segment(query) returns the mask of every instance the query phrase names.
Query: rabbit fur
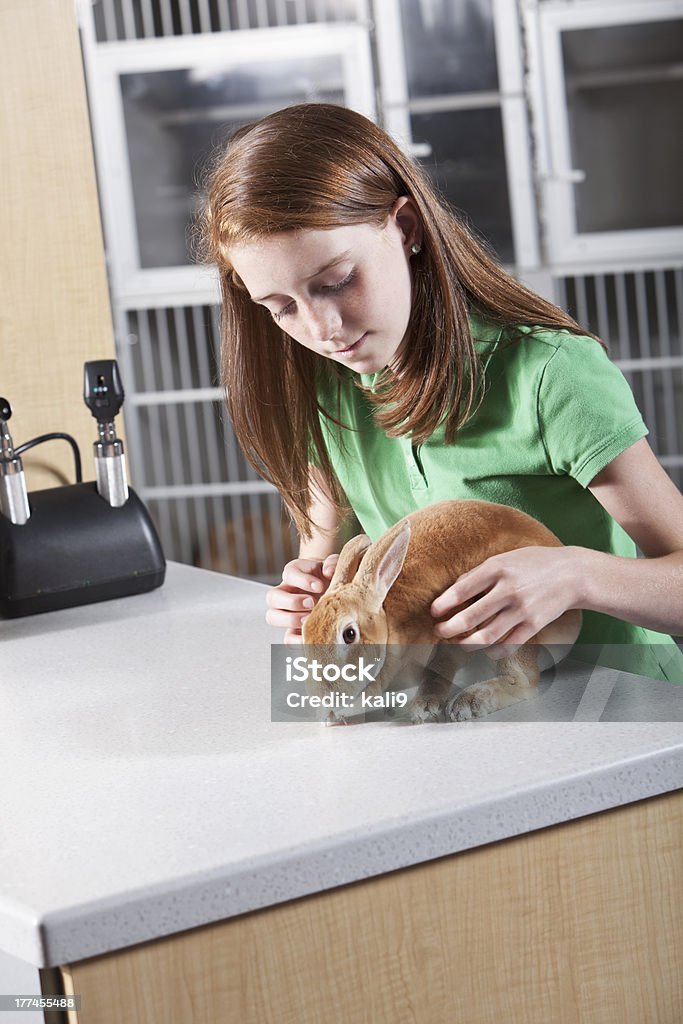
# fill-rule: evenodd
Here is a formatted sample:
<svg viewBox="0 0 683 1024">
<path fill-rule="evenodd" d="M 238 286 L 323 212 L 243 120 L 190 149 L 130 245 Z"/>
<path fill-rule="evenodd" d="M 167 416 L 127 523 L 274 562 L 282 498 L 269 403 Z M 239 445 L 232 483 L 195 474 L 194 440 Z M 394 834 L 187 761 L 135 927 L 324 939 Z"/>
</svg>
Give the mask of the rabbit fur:
<svg viewBox="0 0 683 1024">
<path fill-rule="evenodd" d="M 561 547 L 561 541 L 536 519 L 514 508 L 481 500 L 448 500 L 417 510 L 398 522 L 373 544 L 365 534 L 354 537 L 343 547 L 330 585 L 303 623 L 303 645 L 326 648 L 330 661 L 357 658 L 360 644 L 379 645 L 383 662 L 377 678 L 364 692 L 380 693 L 419 651 L 419 688 L 409 710 L 412 722 L 475 719 L 535 695 L 541 671 L 565 658 L 580 632 L 582 617 L 579 609 L 568 610 L 523 645 L 505 645 L 501 642 L 485 651 L 495 667 L 494 677 L 467 687 L 449 700 L 452 675 L 474 655 L 463 644 L 463 637 L 445 639 L 434 636 L 435 621 L 429 610 L 433 600 L 465 573 L 496 554 L 528 546 Z M 343 722 L 345 718 L 331 711 L 327 720 Z M 344 684 L 324 684 L 325 690 L 346 688 Z M 446 673 L 436 670 L 446 664 Z"/>
</svg>

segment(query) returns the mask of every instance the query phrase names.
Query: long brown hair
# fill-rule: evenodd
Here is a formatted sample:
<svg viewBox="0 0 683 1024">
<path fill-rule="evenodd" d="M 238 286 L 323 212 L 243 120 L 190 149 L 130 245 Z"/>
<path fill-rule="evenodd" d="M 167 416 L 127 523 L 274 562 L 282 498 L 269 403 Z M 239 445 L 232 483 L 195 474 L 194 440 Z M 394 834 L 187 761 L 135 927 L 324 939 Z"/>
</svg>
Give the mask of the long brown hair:
<svg viewBox="0 0 683 1024">
<path fill-rule="evenodd" d="M 304 348 L 278 327 L 267 310 L 253 302 L 229 262 L 230 246 L 255 241 L 271 234 L 302 229 L 325 229 L 360 223 L 384 224 L 398 196 L 411 197 L 419 213 L 423 232 L 421 253 L 413 259 L 413 290 L 408 345 L 404 345 L 396 373 L 385 372 L 367 399 L 374 403 L 376 424 L 391 437 L 410 433 L 416 445 L 422 443 L 443 423 L 446 443 L 452 443 L 481 398 L 481 367 L 469 326 L 469 311 L 476 310 L 494 324 L 548 327 L 586 334 L 568 314 L 530 291 L 505 272 L 439 196 L 423 173 L 374 122 L 347 108 L 326 104 L 304 104 L 283 109 L 237 131 L 214 160 L 207 174 L 198 235 L 200 257 L 218 266 L 222 295 L 222 380 L 235 433 L 251 465 L 278 488 L 302 537 L 311 537 L 309 462 L 317 462 L 340 515 L 348 509 L 327 453 L 320 421 L 321 415 L 340 425 L 334 411 L 319 404 L 320 386 L 340 382 L 352 372 Z"/>
</svg>

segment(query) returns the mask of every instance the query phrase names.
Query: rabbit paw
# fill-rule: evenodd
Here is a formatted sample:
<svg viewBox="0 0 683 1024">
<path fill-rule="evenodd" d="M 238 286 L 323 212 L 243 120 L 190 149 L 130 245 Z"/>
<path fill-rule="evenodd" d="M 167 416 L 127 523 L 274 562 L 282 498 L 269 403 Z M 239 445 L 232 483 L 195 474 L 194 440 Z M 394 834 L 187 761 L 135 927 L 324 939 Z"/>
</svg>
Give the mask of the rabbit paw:
<svg viewBox="0 0 683 1024">
<path fill-rule="evenodd" d="M 411 703 L 409 710 L 412 724 L 423 724 L 431 722 L 438 722 L 443 720 L 443 706 L 435 697 L 415 697 Z"/>
<path fill-rule="evenodd" d="M 463 721 L 482 717 L 498 709 L 498 705 L 490 686 L 484 685 L 477 685 L 463 691 L 447 704 L 445 711 L 447 721 Z"/>
<path fill-rule="evenodd" d="M 342 715 L 337 715 L 334 711 L 330 710 L 329 713 L 322 715 L 319 720 L 327 727 L 340 726 L 348 725 L 348 719 Z"/>
</svg>

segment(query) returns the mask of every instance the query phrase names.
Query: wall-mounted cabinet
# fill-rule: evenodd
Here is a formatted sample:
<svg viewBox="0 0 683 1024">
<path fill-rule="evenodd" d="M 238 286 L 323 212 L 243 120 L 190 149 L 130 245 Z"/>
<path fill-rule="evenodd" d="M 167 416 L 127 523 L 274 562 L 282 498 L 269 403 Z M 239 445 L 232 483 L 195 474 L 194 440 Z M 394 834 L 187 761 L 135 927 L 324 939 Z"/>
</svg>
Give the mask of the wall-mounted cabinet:
<svg viewBox="0 0 683 1024">
<path fill-rule="evenodd" d="M 683 197 L 678 176 L 672 170 L 683 162 L 683 2 L 679 0 L 577 0 L 547 0 L 529 5 L 534 89 L 550 263 L 554 265 L 657 259 L 679 259 L 683 254 Z"/>
<path fill-rule="evenodd" d="M 284 106 L 313 100 L 344 104 L 372 117 L 375 113 L 373 79 L 367 29 L 360 25 L 308 25 L 95 44 L 88 47 L 90 97 L 110 266 L 110 277 L 115 300 L 128 308 L 148 303 L 150 295 L 184 297 L 188 304 L 214 300 L 213 274 L 193 264 L 190 234 L 204 165 L 235 128 Z M 86 22 L 85 31 L 92 36 L 94 24 Z"/>
</svg>

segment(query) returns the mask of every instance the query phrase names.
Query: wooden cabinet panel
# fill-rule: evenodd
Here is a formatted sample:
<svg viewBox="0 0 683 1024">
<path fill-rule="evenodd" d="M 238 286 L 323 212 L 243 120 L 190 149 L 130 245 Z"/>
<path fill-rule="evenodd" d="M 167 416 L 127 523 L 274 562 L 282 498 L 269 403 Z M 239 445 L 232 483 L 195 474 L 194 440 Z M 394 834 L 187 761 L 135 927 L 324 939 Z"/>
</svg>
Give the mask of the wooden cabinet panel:
<svg viewBox="0 0 683 1024">
<path fill-rule="evenodd" d="M 419 1024 L 517 1022 L 539 1024 L 680 1024 L 683 1014 L 683 793 L 677 792 L 511 839 L 62 968 L 67 990 L 82 995 L 82 1008 L 71 1024 L 248 1024 Z"/>
</svg>

